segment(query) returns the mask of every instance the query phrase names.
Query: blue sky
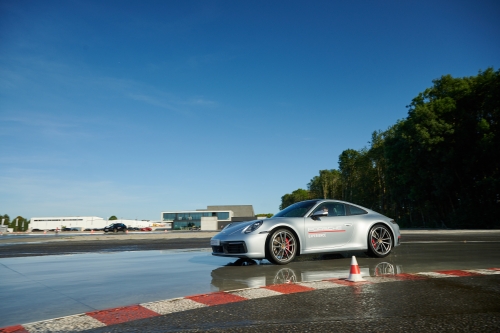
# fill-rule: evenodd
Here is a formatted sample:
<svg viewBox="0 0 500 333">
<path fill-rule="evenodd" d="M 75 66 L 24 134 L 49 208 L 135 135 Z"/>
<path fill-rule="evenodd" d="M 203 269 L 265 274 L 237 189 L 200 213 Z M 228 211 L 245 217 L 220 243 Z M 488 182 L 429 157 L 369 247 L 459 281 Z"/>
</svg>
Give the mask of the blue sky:
<svg viewBox="0 0 500 333">
<path fill-rule="evenodd" d="M 489 67 L 500 68 L 500 3 L 496 1 L 91 1 L 34 1 L 0 0 L 0 214 L 35 216 L 115 216 L 133 219 L 159 219 L 161 211 L 204 208 L 208 205 L 253 204 L 256 213 L 277 213 L 282 195 L 305 186 L 322 169 L 338 168 L 338 155 L 345 149 L 360 149 L 367 145 L 374 130 L 384 130 L 407 115 L 406 105 L 441 75 L 472 76 Z"/>
</svg>

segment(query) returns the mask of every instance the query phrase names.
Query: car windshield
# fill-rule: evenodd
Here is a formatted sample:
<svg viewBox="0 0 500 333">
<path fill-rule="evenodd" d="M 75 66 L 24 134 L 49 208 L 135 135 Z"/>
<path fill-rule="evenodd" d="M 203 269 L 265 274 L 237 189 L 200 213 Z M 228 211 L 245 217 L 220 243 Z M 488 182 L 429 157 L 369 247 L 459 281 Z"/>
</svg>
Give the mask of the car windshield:
<svg viewBox="0 0 500 333">
<path fill-rule="evenodd" d="M 316 205 L 318 201 L 317 200 L 313 200 L 311 201 L 305 201 L 297 203 L 294 204 L 288 207 L 274 215 L 274 217 L 304 217 L 307 212 L 314 206 Z"/>
</svg>

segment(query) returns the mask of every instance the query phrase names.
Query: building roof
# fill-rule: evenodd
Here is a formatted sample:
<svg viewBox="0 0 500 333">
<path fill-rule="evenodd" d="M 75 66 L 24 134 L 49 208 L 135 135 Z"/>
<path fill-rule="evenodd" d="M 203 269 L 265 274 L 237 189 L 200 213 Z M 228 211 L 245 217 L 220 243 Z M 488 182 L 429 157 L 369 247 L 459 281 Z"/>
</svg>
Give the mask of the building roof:
<svg viewBox="0 0 500 333">
<path fill-rule="evenodd" d="M 248 217 L 255 216 L 254 210 L 252 205 L 216 205 L 212 206 L 207 206 L 206 210 L 211 211 L 212 211 L 223 210 L 221 211 L 229 210 L 233 211 L 234 217 Z"/>
</svg>

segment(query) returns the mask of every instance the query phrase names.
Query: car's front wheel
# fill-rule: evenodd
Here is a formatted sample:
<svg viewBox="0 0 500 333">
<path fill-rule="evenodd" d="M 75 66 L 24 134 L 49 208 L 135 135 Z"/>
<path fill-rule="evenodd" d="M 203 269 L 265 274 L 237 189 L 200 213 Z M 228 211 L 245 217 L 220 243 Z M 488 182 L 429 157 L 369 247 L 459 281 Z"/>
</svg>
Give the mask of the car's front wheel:
<svg viewBox="0 0 500 333">
<path fill-rule="evenodd" d="M 274 264 L 278 264 L 282 265 L 287 264 L 293 260 L 296 255 L 297 249 L 297 241 L 295 236 L 290 230 L 286 229 L 278 229 L 272 233 L 272 234 L 268 239 L 266 246 L 267 246 L 267 259 Z"/>
<path fill-rule="evenodd" d="M 392 235 L 390 231 L 386 226 L 379 224 L 372 226 L 368 235 L 368 255 L 375 257 L 381 258 L 386 256 L 390 253 L 392 249 L 393 239 Z"/>
</svg>

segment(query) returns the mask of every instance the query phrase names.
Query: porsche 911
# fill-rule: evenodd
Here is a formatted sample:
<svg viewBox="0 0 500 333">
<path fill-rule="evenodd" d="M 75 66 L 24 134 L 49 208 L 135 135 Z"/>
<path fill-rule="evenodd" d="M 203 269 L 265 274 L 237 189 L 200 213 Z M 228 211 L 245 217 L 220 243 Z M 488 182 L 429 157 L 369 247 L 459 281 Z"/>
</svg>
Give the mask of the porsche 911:
<svg viewBox="0 0 500 333">
<path fill-rule="evenodd" d="M 296 256 L 303 254 L 310 254 L 364 250 L 369 256 L 381 258 L 389 255 L 393 248 L 400 245 L 401 234 L 398 224 L 392 219 L 367 208 L 352 203 L 335 200 L 307 200 L 290 205 L 271 218 L 244 222 L 231 223 L 211 239 L 212 255 L 219 256 L 252 259 L 266 259 L 272 263 L 281 265 L 290 263 Z"/>
</svg>

